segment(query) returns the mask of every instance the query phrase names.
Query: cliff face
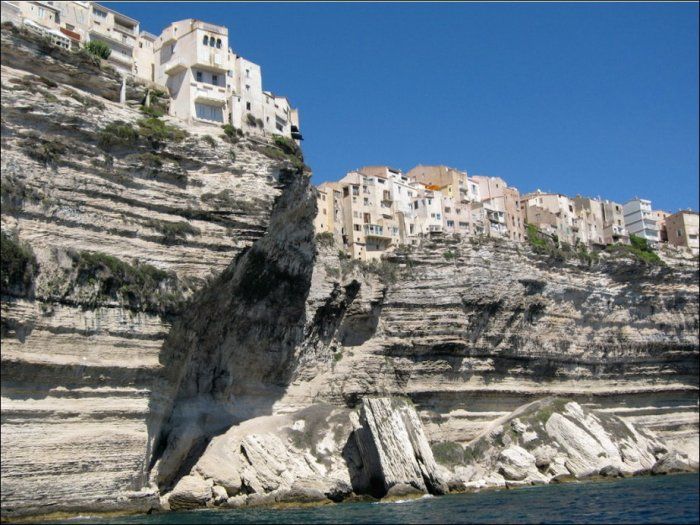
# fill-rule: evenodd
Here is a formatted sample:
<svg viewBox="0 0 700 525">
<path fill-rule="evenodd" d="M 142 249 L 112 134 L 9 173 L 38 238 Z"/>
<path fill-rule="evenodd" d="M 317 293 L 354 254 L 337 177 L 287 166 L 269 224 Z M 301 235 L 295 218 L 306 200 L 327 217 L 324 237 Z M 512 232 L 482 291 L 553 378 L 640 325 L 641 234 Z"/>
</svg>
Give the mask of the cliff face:
<svg viewBox="0 0 700 525">
<path fill-rule="evenodd" d="M 178 509 L 225 501 L 232 506 L 319 497 L 340 500 L 354 492 L 444 491 L 445 484 L 476 483 L 472 475 L 438 472 L 430 450 L 464 450 L 521 405 L 554 394 L 575 402 L 560 417 L 596 409 L 599 420 L 619 427 L 616 417 L 645 429 L 697 462 L 698 426 L 698 268 L 696 262 L 649 266 L 625 259 L 606 259 L 594 265 L 554 260 L 507 242 L 429 239 L 410 252 L 369 267 L 338 257 L 336 248 L 317 246 L 313 237 L 314 192 L 296 157 L 270 143 L 223 135 L 215 128 L 179 130 L 176 121 L 150 118 L 139 109 L 148 91 L 157 104 L 168 104 L 156 86 L 128 84 L 125 105 L 117 103 L 121 80 L 106 67 L 45 46 L 33 37 L 2 28 L 2 219 L 3 241 L 2 336 L 2 509 L 7 516 L 66 510 L 147 509 L 158 505 L 158 495 L 170 493 L 164 504 Z M 513 469 L 530 458 L 519 450 L 500 453 L 509 444 L 491 439 L 481 467 Z M 620 436 L 650 464 L 656 441 L 629 438 L 630 431 Z M 369 400 L 374 396 L 399 396 L 413 407 Z M 4 282 L 6 264 L 13 278 Z"/>
<path fill-rule="evenodd" d="M 2 514 L 42 513 L 65 509 L 150 508 L 154 491 L 144 489 L 150 455 L 149 419 L 171 401 L 163 344 L 192 294 L 206 289 L 228 264 L 265 234 L 274 202 L 297 175 L 289 177 L 290 161 L 272 145 L 246 138 L 230 139 L 214 126 L 182 132 L 175 121 L 152 119 L 140 110 L 149 86 L 128 84 L 126 106 L 118 103 L 122 79 L 109 68 L 47 45 L 34 36 L 2 27 L 2 193 L 3 269 L 22 260 L 11 248 L 30 249 L 36 262 L 19 282 L 2 283 Z M 151 87 L 153 107 L 168 102 Z"/>
<path fill-rule="evenodd" d="M 649 266 L 630 259 L 606 259 L 592 266 L 576 261 L 558 261 L 531 253 L 527 247 L 492 240 L 465 242 L 435 239 L 409 254 L 393 258 L 399 277 L 364 310 L 375 317 L 376 331 L 360 344 L 344 344 L 338 361 L 315 382 L 315 398 L 350 404 L 367 393 L 408 395 L 416 403 L 431 441 L 468 442 L 495 418 L 506 414 L 525 402 L 550 395 L 564 396 L 619 415 L 654 430 L 697 458 L 698 386 L 698 262 L 670 261 L 669 266 Z M 331 260 L 317 264 L 317 270 L 333 281 L 338 262 Z"/>
</svg>

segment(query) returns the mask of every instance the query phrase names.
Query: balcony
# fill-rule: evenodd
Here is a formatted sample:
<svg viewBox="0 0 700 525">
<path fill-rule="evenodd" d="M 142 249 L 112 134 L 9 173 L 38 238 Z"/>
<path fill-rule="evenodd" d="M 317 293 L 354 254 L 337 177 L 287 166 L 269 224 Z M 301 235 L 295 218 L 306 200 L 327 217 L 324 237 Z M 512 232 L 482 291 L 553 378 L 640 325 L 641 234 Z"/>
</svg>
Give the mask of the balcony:
<svg viewBox="0 0 700 525">
<path fill-rule="evenodd" d="M 195 66 L 210 70 L 226 73 L 228 70 L 226 63 L 226 56 L 224 52 L 215 52 L 211 50 L 202 48 L 198 49 L 196 61 L 194 65 Z"/>
<path fill-rule="evenodd" d="M 178 73 L 187 69 L 187 66 L 184 61 L 182 57 L 176 57 L 167 62 L 163 67 L 163 69 L 166 75 L 174 75 Z"/>
<path fill-rule="evenodd" d="M 388 191 L 383 191 L 382 202 L 391 203 L 393 202 L 393 198 L 390 192 Z"/>
<path fill-rule="evenodd" d="M 366 224 L 363 226 L 365 237 L 374 237 L 384 239 L 390 239 L 391 237 L 389 233 L 385 231 L 383 226 L 374 224 Z"/>
<path fill-rule="evenodd" d="M 222 106 L 226 105 L 226 90 L 222 87 L 211 86 L 200 83 L 192 83 L 191 85 L 194 91 L 194 98 L 196 102 L 202 102 Z"/>
<path fill-rule="evenodd" d="M 131 27 L 124 25 L 123 25 L 116 22 L 115 21 L 113 29 L 120 32 L 128 35 L 134 37 L 136 36 L 135 26 Z"/>
<path fill-rule="evenodd" d="M 497 224 L 505 224 L 505 218 L 503 212 L 487 210 L 487 215 L 490 222 Z"/>
<path fill-rule="evenodd" d="M 101 39 L 106 40 L 106 43 L 113 44 L 126 48 L 130 51 L 134 47 L 135 41 L 134 39 L 118 33 L 113 33 L 103 26 L 99 26 L 95 25 L 90 30 L 91 36 L 91 40 L 94 39 L 100 40 Z"/>
</svg>

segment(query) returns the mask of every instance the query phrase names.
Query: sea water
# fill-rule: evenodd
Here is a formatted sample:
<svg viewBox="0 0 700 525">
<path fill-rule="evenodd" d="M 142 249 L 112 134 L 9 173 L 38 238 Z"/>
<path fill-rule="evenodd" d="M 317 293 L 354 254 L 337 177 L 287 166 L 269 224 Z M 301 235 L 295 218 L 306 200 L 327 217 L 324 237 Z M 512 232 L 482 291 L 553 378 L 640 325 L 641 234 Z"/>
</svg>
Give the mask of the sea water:
<svg viewBox="0 0 700 525">
<path fill-rule="evenodd" d="M 519 488 L 512 490 L 496 490 L 390 502 L 366 502 L 331 504 L 322 506 L 278 509 L 259 508 L 223 510 L 215 509 L 108 518 L 77 517 L 62 523 L 229 524 L 265 523 L 274 524 L 297 523 L 407 524 L 430 523 L 627 523 L 633 524 L 654 523 L 699 523 L 699 474 L 685 474 L 665 476 L 647 476 L 618 480 L 544 485 Z"/>
</svg>

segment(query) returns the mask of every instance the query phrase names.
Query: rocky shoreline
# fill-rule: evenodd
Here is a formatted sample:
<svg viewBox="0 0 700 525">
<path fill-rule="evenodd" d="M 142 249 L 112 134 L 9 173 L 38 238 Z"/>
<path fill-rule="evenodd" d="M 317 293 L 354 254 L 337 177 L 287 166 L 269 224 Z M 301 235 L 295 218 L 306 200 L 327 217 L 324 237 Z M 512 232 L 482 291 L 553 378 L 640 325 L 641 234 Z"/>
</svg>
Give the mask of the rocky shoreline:
<svg viewBox="0 0 700 525">
<path fill-rule="evenodd" d="M 306 503 L 322 504 L 368 497 L 375 499 L 416 497 L 452 493 L 604 478 L 608 479 L 648 474 L 655 475 L 697 471 L 699 465 L 686 455 L 670 449 L 653 435 L 614 416 L 587 409 L 572 401 L 550 398 L 527 404 L 501 419 L 467 445 L 446 450 L 438 445 L 430 446 L 412 402 L 399 398 L 364 398 L 358 412 L 318 405 L 289 417 L 263 417 L 246 423 L 214 438 L 191 471 L 160 499 L 160 510 L 181 510 L 205 507 L 235 508 Z"/>
</svg>

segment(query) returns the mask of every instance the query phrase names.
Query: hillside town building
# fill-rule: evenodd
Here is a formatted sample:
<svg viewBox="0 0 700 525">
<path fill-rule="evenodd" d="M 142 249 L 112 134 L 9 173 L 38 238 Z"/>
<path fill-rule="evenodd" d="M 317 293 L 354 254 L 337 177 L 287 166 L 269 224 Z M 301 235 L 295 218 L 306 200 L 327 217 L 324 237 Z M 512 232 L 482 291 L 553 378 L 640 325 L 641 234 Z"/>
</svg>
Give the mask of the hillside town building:
<svg viewBox="0 0 700 525">
<path fill-rule="evenodd" d="M 683 210 L 665 217 L 665 222 L 668 238 L 668 244 L 674 246 L 687 248 L 695 255 L 700 254 L 699 234 L 700 228 L 700 217 L 698 213 L 687 210 Z"/>
<path fill-rule="evenodd" d="M 623 205 L 623 209 L 625 225 L 630 234 L 646 239 L 652 246 L 656 246 L 660 240 L 659 227 L 657 223 L 657 217 L 653 214 L 651 206 L 651 201 L 644 199 L 636 198 L 629 201 Z"/>
<path fill-rule="evenodd" d="M 418 244 L 420 238 L 433 235 L 488 236 L 523 242 L 527 240 L 526 225 L 531 225 L 560 244 L 565 243 L 571 246 L 603 247 L 612 244 L 630 244 L 630 232 L 627 225 L 639 214 L 647 231 L 657 232 L 661 221 L 669 225 L 669 244 L 691 250 L 698 249 L 697 213 L 683 212 L 672 215 L 660 210 L 651 210 L 651 202 L 638 199 L 624 205 L 608 200 L 579 196 L 571 198 L 561 194 L 538 191 L 521 196 L 518 190 L 499 177 L 468 176 L 466 172 L 449 167 L 419 165 L 406 172 L 387 166 L 367 166 L 350 172 L 338 182 L 325 182 L 318 187 L 318 213 L 315 224 L 317 233 L 331 232 L 335 243 L 353 257 L 363 260 L 374 260 L 402 245 Z M 658 240 L 654 240 L 652 246 L 658 246 Z M 671 233 L 675 236 L 671 244 Z"/>
<path fill-rule="evenodd" d="M 107 62 L 124 75 L 131 75 L 165 87 L 171 96 L 170 115 L 190 123 L 213 124 L 217 125 L 230 124 L 249 133 L 265 135 L 278 134 L 301 141 L 298 110 L 292 107 L 288 99 L 263 90 L 262 76 L 260 66 L 235 54 L 229 46 L 227 27 L 192 19 L 173 22 L 157 36 L 141 30 L 139 21 L 95 2 L 57 1 L 42 2 L 38 1 L 6 2 L 2 1 L 2 20 L 26 27 L 49 38 L 58 46 L 76 50 L 91 41 L 101 41 L 111 49 Z"/>
</svg>

